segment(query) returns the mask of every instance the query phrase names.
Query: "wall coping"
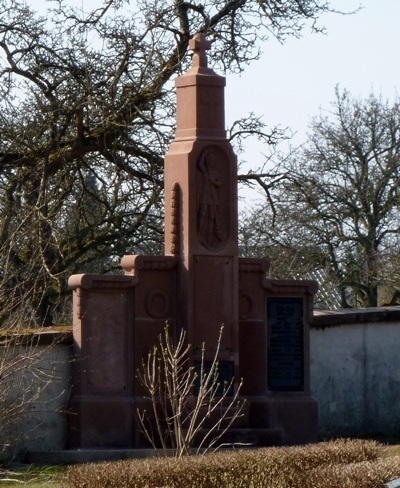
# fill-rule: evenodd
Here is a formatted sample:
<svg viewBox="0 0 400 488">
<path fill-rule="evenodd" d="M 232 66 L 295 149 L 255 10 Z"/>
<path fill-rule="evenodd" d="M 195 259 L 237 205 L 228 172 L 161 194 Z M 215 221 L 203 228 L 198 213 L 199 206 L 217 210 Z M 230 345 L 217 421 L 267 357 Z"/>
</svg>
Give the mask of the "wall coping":
<svg viewBox="0 0 400 488">
<path fill-rule="evenodd" d="M 368 323 L 391 322 L 400 321 L 400 306 L 388 306 L 386 307 L 377 307 L 354 309 L 322 310 L 314 310 L 313 318 L 310 327 L 316 329 L 321 329 L 329 327 L 352 324 Z"/>
<path fill-rule="evenodd" d="M 0 330 L 0 347 L 6 347 L 9 345 L 43 345 L 60 344 L 71 345 L 73 341 L 72 334 L 72 326 L 50 326 L 52 327 L 34 328 L 28 328 Z"/>
</svg>

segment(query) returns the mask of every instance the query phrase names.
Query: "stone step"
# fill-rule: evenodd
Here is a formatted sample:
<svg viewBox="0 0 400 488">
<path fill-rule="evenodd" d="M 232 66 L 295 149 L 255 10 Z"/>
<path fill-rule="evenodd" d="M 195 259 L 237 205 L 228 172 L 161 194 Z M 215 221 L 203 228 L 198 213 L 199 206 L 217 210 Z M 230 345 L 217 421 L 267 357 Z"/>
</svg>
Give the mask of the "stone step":
<svg viewBox="0 0 400 488">
<path fill-rule="evenodd" d="M 32 451 L 27 453 L 24 463 L 39 465 L 62 465 L 106 461 L 111 461 L 127 459 L 139 459 L 153 457 L 157 455 L 156 451 L 152 448 L 146 449 L 78 449 L 47 451 Z M 283 445 L 283 431 L 280 429 L 230 429 L 221 439 L 220 444 L 224 444 L 222 449 L 233 448 L 244 448 L 248 449 L 260 447 Z M 172 450 L 166 452 L 172 456 Z M 196 449 L 192 451 L 195 453 Z"/>
<path fill-rule="evenodd" d="M 155 449 L 115 449 L 111 448 L 97 449 L 83 449 L 70 449 L 50 451 L 32 451 L 27 453 L 26 457 L 22 461 L 27 464 L 44 465 L 52 466 L 53 465 L 65 465 L 83 463 L 107 461 L 112 461 L 128 459 L 139 459 L 153 457 L 157 455 Z"/>
</svg>

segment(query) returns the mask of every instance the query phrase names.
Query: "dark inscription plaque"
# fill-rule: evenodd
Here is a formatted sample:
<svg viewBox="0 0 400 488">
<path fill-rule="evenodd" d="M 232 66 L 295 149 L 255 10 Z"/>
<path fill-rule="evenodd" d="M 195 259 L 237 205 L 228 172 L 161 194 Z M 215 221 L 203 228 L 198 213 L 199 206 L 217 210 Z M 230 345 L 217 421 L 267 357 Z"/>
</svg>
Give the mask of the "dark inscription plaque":
<svg viewBox="0 0 400 488">
<path fill-rule="evenodd" d="M 217 380 L 219 384 L 217 391 L 217 396 L 221 396 L 232 380 L 234 376 L 234 365 L 233 361 L 228 361 L 218 361 L 218 378 Z M 198 375 L 195 383 L 195 390 L 197 394 L 199 390 L 200 382 L 201 361 L 195 361 L 194 364 L 195 371 Z M 203 375 L 209 373 L 211 369 L 212 365 L 212 361 L 205 360 L 203 366 Z M 227 396 L 233 396 L 233 384 L 229 389 Z"/>
<path fill-rule="evenodd" d="M 304 366 L 303 321 L 303 298 L 280 298 L 267 298 L 268 353 L 268 389 L 271 391 L 299 391 L 304 390 Z"/>
</svg>

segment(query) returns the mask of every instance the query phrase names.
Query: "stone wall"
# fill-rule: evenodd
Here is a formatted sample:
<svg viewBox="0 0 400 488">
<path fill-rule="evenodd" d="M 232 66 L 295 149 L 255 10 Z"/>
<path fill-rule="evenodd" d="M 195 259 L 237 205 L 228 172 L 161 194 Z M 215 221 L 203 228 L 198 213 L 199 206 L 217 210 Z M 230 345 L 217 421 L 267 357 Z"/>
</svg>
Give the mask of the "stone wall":
<svg viewBox="0 0 400 488">
<path fill-rule="evenodd" d="M 311 332 L 311 383 L 312 395 L 319 403 L 319 432 L 321 438 L 352 436 L 357 437 L 371 436 L 385 438 L 400 437 L 400 307 L 381 308 L 351 311 L 345 310 L 333 312 L 315 312 Z M 37 345 L 40 356 L 40 369 L 52 379 L 48 386 L 42 390 L 39 401 L 14 429 L 26 433 L 21 445 L 23 450 L 57 450 L 67 448 L 67 421 L 66 404 L 71 385 L 72 336 L 63 329 L 39 334 Z M 34 374 L 29 374 L 28 381 L 31 391 L 41 386 Z"/>
</svg>

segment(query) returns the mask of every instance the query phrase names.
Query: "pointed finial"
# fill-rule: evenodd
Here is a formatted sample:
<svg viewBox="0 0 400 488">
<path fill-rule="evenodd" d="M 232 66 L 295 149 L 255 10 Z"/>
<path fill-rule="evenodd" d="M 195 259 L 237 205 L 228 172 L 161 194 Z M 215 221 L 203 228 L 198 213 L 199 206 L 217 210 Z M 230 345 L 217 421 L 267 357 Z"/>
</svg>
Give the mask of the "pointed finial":
<svg viewBox="0 0 400 488">
<path fill-rule="evenodd" d="M 190 39 L 189 44 L 189 48 L 193 51 L 192 66 L 195 67 L 207 67 L 207 58 L 206 51 L 210 49 L 212 43 L 206 39 L 206 35 L 201 33 L 197 33 Z"/>
</svg>

